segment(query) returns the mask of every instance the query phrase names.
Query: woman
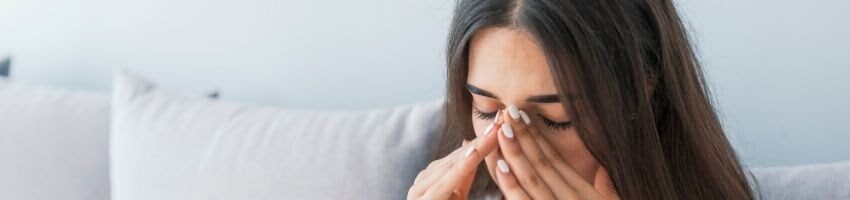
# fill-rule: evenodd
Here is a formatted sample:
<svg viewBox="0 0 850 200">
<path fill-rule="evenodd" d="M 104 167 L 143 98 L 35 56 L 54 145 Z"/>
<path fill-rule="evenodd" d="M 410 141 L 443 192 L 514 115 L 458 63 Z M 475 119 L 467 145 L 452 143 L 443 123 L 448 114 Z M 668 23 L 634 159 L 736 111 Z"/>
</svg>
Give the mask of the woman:
<svg viewBox="0 0 850 200">
<path fill-rule="evenodd" d="M 465 199 L 469 197 L 504 197 L 508 199 L 754 199 L 747 177 L 726 137 L 710 100 L 701 71 L 680 18 L 671 0 L 459 0 L 448 39 L 447 119 L 435 160 L 418 175 L 408 194 L 409 199 Z"/>
</svg>

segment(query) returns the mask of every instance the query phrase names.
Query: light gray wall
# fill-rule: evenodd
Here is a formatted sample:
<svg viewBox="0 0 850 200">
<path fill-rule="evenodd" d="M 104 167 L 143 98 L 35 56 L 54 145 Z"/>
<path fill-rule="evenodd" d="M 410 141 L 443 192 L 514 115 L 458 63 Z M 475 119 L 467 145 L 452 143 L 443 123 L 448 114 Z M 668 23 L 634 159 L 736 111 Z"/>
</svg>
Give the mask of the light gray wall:
<svg viewBox="0 0 850 200">
<path fill-rule="evenodd" d="M 443 59 L 442 54 L 448 21 L 453 3 L 446 1 L 397 0 L 373 1 L 190 0 L 0 0 L 0 54 L 9 53 L 15 56 L 13 72 L 18 80 L 108 91 L 112 68 L 126 68 L 152 78 L 165 85 L 193 92 L 220 89 L 224 99 L 293 107 L 326 109 L 371 108 L 437 98 L 442 95 Z"/>
<path fill-rule="evenodd" d="M 683 10 L 694 29 L 694 36 L 700 47 L 700 53 L 706 69 L 708 78 L 715 92 L 726 128 L 742 157 L 751 165 L 786 165 L 850 159 L 850 11 L 850 1 L 838 0 L 816 0 L 810 1 L 776 0 L 771 1 L 757 0 L 712 0 L 708 1 L 681 1 Z"/>
<path fill-rule="evenodd" d="M 443 46 L 453 2 L 449 0 L 436 1 L 404 0 L 325 1 L 257 0 L 238 1 L 232 0 L 0 0 L 0 54 L 15 55 L 13 74 L 17 81 L 103 91 L 108 91 L 111 71 L 116 68 L 126 68 L 151 78 L 170 88 L 188 93 L 220 90 L 225 100 L 303 109 L 368 109 L 441 98 L 443 91 Z M 752 166 L 784 165 L 835 161 L 850 158 L 850 105 L 850 39 L 850 1 L 836 0 L 794 1 L 790 0 L 706 1 L 679 1 L 686 19 L 694 28 L 694 36 L 729 133 L 744 160 Z"/>
</svg>

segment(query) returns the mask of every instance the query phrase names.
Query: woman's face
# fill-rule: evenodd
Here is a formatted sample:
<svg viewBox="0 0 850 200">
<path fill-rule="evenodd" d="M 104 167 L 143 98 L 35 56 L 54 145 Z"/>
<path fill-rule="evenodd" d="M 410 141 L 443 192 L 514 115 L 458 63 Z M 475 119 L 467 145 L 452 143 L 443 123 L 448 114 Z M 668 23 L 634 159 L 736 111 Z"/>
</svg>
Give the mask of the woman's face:
<svg viewBox="0 0 850 200">
<path fill-rule="evenodd" d="M 544 54 L 529 33 L 517 29 L 494 28 L 482 30 L 475 35 L 470 44 L 469 55 L 469 70 L 467 84 L 473 100 L 470 112 L 476 136 L 481 136 L 484 130 L 494 119 L 496 112 L 514 104 L 521 110 L 526 111 L 531 118 L 532 125 L 538 127 L 542 134 L 557 150 L 569 164 L 577 170 L 587 181 L 592 182 L 595 171 L 599 166 L 598 162 L 593 158 L 576 133 L 576 129 L 572 126 L 571 118 L 560 103 L 557 91 Z M 486 156 L 485 161 L 491 176 L 496 172 L 496 161 L 502 159 L 500 153 L 494 153 Z"/>
</svg>

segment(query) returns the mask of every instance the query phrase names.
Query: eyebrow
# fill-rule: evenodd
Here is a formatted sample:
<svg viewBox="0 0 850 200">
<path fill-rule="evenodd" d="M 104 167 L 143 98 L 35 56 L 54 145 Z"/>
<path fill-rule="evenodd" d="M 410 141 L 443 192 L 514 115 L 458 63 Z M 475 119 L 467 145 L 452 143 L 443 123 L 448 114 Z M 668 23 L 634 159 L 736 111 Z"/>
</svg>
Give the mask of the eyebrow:
<svg viewBox="0 0 850 200">
<path fill-rule="evenodd" d="M 556 94 L 548 94 L 544 95 L 536 95 L 527 97 L 526 100 L 527 102 L 538 103 L 559 103 L 560 101 L 560 97 Z M 471 93 L 479 95 L 496 99 L 500 99 L 498 97 L 491 92 L 485 90 L 472 85 L 467 83 L 466 86 L 467 90 Z"/>
</svg>

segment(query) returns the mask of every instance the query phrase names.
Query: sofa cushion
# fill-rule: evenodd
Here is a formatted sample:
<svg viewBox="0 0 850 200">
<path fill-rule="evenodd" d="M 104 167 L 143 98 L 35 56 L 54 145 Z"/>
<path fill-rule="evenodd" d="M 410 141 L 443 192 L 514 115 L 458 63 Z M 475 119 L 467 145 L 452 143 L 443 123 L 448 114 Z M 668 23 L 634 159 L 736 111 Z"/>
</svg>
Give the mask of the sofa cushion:
<svg viewBox="0 0 850 200">
<path fill-rule="evenodd" d="M 0 199 L 79 200 L 109 200 L 108 156 L 109 100 L 107 95 L 81 91 L 76 91 L 26 85 L 7 81 L 0 78 L 0 132 Z"/>
<path fill-rule="evenodd" d="M 120 72 L 114 79 L 111 149 L 112 194 L 113 200 L 226 199 L 403 199 L 418 171 L 424 167 L 435 138 L 442 107 L 441 101 L 403 106 L 387 109 L 364 111 L 313 112 L 235 104 L 181 96 L 169 93 L 140 78 Z"/>
<path fill-rule="evenodd" d="M 755 168 L 752 172 L 758 182 L 754 185 L 756 189 L 764 199 L 776 200 L 817 199 L 850 199 L 850 161 L 824 164 L 815 164 L 799 166 Z"/>
</svg>

